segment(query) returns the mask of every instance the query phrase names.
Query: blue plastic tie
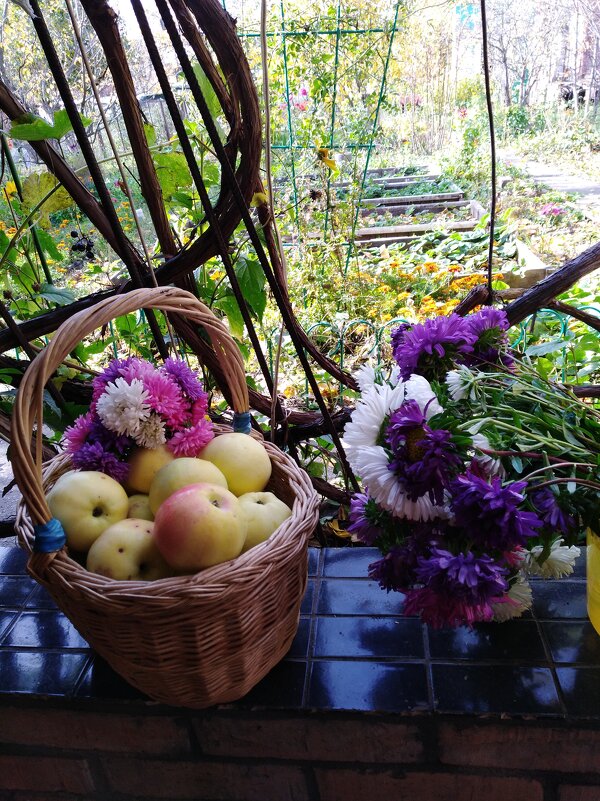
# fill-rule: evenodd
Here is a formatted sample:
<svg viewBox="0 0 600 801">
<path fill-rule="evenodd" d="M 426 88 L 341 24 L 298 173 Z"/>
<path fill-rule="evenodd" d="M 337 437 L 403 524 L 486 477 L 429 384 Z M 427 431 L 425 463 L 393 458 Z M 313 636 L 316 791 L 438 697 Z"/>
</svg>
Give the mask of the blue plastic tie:
<svg viewBox="0 0 600 801">
<path fill-rule="evenodd" d="M 241 413 L 234 412 L 233 419 L 233 432 L 240 433 L 249 434 L 251 430 L 251 415 L 249 411 Z"/>
<path fill-rule="evenodd" d="M 65 544 L 66 540 L 66 536 L 62 526 L 59 520 L 55 518 L 51 518 L 47 523 L 34 526 L 35 539 L 33 548 L 34 552 L 45 553 L 52 553 L 60 550 Z"/>
</svg>

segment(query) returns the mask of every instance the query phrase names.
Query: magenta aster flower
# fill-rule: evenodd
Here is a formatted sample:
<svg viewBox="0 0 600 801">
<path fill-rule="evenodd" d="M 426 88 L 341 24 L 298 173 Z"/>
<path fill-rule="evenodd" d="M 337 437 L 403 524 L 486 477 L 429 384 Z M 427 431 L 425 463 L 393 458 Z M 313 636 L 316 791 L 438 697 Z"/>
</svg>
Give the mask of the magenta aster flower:
<svg viewBox="0 0 600 801">
<path fill-rule="evenodd" d="M 503 486 L 499 476 L 494 476 L 489 480 L 481 478 L 468 469 L 465 474 L 457 477 L 450 487 L 452 497 L 451 507 L 456 525 L 468 532 L 477 546 L 487 550 L 509 551 L 526 544 L 527 538 L 536 536 L 543 523 L 535 513 L 518 509 L 525 499 L 523 492 L 527 485 L 527 482 L 516 482 Z"/>
<path fill-rule="evenodd" d="M 454 626 L 464 624 L 471 625 L 475 622 L 491 620 L 493 616 L 492 603 L 499 603 L 508 590 L 507 571 L 486 554 L 476 556 L 472 551 L 456 554 L 433 546 L 429 557 L 420 557 L 415 572 L 418 583 L 425 586 L 408 589 L 404 609 L 404 614 L 420 614 L 424 621 L 437 628 L 446 625 Z"/>
<path fill-rule="evenodd" d="M 155 370 L 152 374 L 148 374 L 144 380 L 144 387 L 149 392 L 148 403 L 163 418 L 167 426 L 176 429 L 180 427 L 189 420 L 189 413 L 188 406 L 177 383 L 167 375 Z"/>
<path fill-rule="evenodd" d="M 192 407 L 191 412 L 191 424 L 194 425 L 199 422 L 206 417 L 208 409 L 208 396 L 205 392 L 203 397 L 195 401 Z"/>
<path fill-rule="evenodd" d="M 86 443 L 91 430 L 94 417 L 91 411 L 86 414 L 78 416 L 73 425 L 65 430 L 65 439 L 67 452 L 73 454 L 82 447 Z"/>
<path fill-rule="evenodd" d="M 464 355 L 472 352 L 476 337 L 463 317 L 453 314 L 447 317 L 439 316 L 414 325 L 396 338 L 396 346 L 392 352 L 399 366 L 403 380 L 408 380 L 414 372 L 424 376 L 429 380 L 443 380 L 446 374 Z"/>
<path fill-rule="evenodd" d="M 187 456 L 192 457 L 196 457 L 205 446 L 211 441 L 214 436 L 211 422 L 204 418 L 195 425 L 175 432 L 171 438 L 167 443 L 167 447 L 173 452 L 176 457 Z"/>
</svg>

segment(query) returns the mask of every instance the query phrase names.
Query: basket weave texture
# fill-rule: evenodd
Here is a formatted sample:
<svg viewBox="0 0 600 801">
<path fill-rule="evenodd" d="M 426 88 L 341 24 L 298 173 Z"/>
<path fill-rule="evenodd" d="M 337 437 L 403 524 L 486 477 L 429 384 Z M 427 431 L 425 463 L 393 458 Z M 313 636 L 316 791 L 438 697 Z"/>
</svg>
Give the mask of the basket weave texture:
<svg viewBox="0 0 600 801">
<path fill-rule="evenodd" d="M 60 455 L 41 467 L 41 446 L 33 457 L 30 449 L 31 433 L 41 417 L 44 386 L 58 365 L 83 337 L 118 316 L 146 307 L 183 315 L 191 322 L 204 326 L 216 351 L 221 355 L 236 413 L 249 410 L 243 363 L 237 347 L 223 324 L 193 295 L 177 288 L 139 289 L 105 301 L 65 322 L 28 370 L 19 389 L 14 411 L 12 437 L 14 474 L 23 496 L 17 512 L 16 528 L 21 545 L 30 552 L 29 571 L 44 586 L 84 638 L 126 680 L 154 700 L 173 705 L 201 708 L 238 699 L 258 683 L 288 651 L 298 625 L 300 604 L 307 584 L 307 542 L 318 518 L 318 498 L 307 476 L 291 459 L 270 443 L 262 442 L 273 464 L 269 488 L 292 508 L 292 514 L 269 539 L 235 559 L 192 575 L 147 582 L 116 581 L 88 572 L 63 549 L 50 555 L 33 552 L 34 525 L 51 519 L 44 492 L 71 466 L 68 456 Z M 217 436 L 228 428 L 218 427 Z"/>
</svg>

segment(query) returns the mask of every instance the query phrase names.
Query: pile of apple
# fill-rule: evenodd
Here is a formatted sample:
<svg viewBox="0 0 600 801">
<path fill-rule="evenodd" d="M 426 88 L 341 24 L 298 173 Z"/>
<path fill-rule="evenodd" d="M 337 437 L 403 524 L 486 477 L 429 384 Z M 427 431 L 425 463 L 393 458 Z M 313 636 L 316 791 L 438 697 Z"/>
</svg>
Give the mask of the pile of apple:
<svg viewBox="0 0 600 801">
<path fill-rule="evenodd" d="M 214 438 L 196 458 L 177 458 L 164 446 L 151 450 L 137 447 L 129 457 L 129 472 L 126 488 L 101 471 L 71 471 L 62 475 L 46 496 L 50 511 L 62 524 L 70 551 L 83 562 L 90 571 L 117 580 L 154 580 L 175 575 L 189 574 L 234 558 L 267 539 L 292 512 L 288 506 L 265 488 L 271 475 L 271 461 L 260 443 L 245 434 L 227 433 Z"/>
</svg>

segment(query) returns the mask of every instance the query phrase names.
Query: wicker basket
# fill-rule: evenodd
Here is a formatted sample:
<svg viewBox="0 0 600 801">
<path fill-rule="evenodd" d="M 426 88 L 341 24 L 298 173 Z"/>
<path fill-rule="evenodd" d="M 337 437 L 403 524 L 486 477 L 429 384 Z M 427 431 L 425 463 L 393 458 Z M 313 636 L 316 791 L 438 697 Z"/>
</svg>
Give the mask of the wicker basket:
<svg viewBox="0 0 600 801">
<path fill-rule="evenodd" d="M 21 545 L 30 552 L 29 569 L 32 575 L 47 588 L 54 600 L 94 649 L 131 684 L 158 702 L 200 708 L 241 698 L 285 655 L 295 634 L 307 577 L 307 540 L 317 521 L 318 499 L 306 474 L 275 446 L 263 442 L 273 466 L 269 488 L 292 507 L 292 514 L 269 539 L 233 560 L 189 576 L 153 581 L 115 581 L 89 572 L 71 558 L 65 548 L 50 554 L 34 552 L 34 527 L 51 519 L 44 493 L 70 466 L 68 456 L 60 455 L 46 464 L 42 473 L 40 446 L 34 458 L 30 450 L 31 434 L 42 415 L 43 389 L 49 377 L 81 338 L 116 317 L 144 307 L 185 316 L 188 320 L 204 327 L 223 363 L 236 412 L 248 411 L 248 399 L 243 364 L 238 349 L 224 325 L 207 308 L 186 291 L 170 288 L 136 290 L 101 303 L 68 319 L 30 366 L 20 386 L 13 416 L 12 449 L 15 476 L 24 500 L 18 506 L 16 527 Z"/>
</svg>

